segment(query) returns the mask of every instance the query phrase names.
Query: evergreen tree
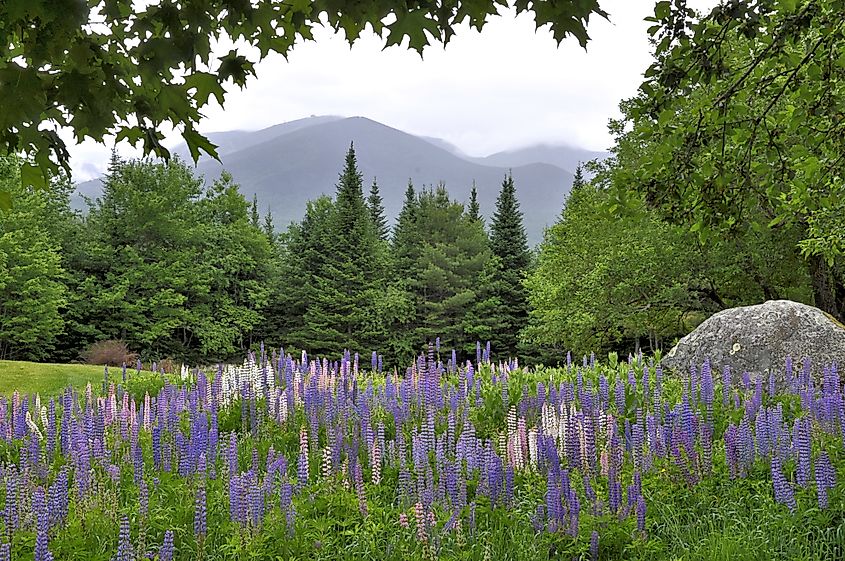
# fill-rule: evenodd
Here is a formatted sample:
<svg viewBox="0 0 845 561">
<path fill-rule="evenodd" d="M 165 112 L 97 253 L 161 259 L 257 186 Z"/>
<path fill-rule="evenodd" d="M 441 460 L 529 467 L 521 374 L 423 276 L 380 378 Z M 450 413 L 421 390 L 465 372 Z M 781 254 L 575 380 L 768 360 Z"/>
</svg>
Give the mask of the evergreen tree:
<svg viewBox="0 0 845 561">
<path fill-rule="evenodd" d="M 344 171 L 340 174 L 330 227 L 330 236 L 324 262 L 316 279 L 317 290 L 314 305 L 307 310 L 305 323 L 317 337 L 312 351 L 337 354 L 346 349 L 365 350 L 375 343 L 375 329 L 369 319 L 381 285 L 381 265 L 378 261 L 377 235 L 363 194 L 362 177 L 357 165 L 353 144 L 346 155 Z"/>
<path fill-rule="evenodd" d="M 307 203 L 305 215 L 299 223 L 293 223 L 278 237 L 280 246 L 278 288 L 268 311 L 268 340 L 275 345 L 283 345 L 299 350 L 305 349 L 310 352 L 316 350 L 319 336 L 315 327 L 306 323 L 306 313 L 316 302 L 317 285 L 329 246 L 331 222 L 335 204 L 329 197 L 323 196 Z"/>
<path fill-rule="evenodd" d="M 576 167 L 574 177 L 573 175 L 572 191 L 582 188 L 586 183 L 583 174 L 583 166 L 580 161 Z"/>
<path fill-rule="evenodd" d="M 415 319 L 406 332 L 415 348 L 419 349 L 439 336 L 445 346 L 474 347 L 474 339 L 469 341 L 471 311 L 479 297 L 478 279 L 490 257 L 487 238 L 480 222 L 469 219 L 462 204 L 451 200 L 444 186 L 440 185 L 434 190 L 424 190 L 418 197 L 416 212 L 416 258 L 409 276 L 409 290 L 414 301 Z"/>
<path fill-rule="evenodd" d="M 413 270 L 419 248 L 419 237 L 416 224 L 419 205 L 413 184 L 410 180 L 405 192 L 405 198 L 394 228 L 392 243 L 392 248 L 395 278 L 399 279 L 406 278 Z"/>
<path fill-rule="evenodd" d="M 470 195 L 470 199 L 467 210 L 467 214 L 470 220 L 482 222 L 482 218 L 480 214 L 480 207 L 477 196 L 477 188 L 474 180 L 473 182 Z"/>
<path fill-rule="evenodd" d="M 250 222 L 254 228 L 260 228 L 260 220 L 258 208 L 258 201 L 257 194 L 254 194 L 250 208 Z"/>
<path fill-rule="evenodd" d="M 375 177 L 371 186 L 367 203 L 376 233 L 381 240 L 387 240 L 389 232 L 382 199 Z"/>
<path fill-rule="evenodd" d="M 498 197 L 491 227 L 490 245 L 493 255 L 497 258 L 499 269 L 492 288 L 492 293 L 499 301 L 499 308 L 496 314 L 496 320 L 501 323 L 492 340 L 494 352 L 500 355 L 505 354 L 516 355 L 520 333 L 527 323 L 528 313 L 528 298 L 523 282 L 528 272 L 531 258 L 521 212 L 512 175 L 509 173 L 504 180 Z"/>
<path fill-rule="evenodd" d="M 272 214 L 268 205 L 267 211 L 264 217 L 262 228 L 263 232 L 270 242 L 272 244 L 276 242 L 276 235 L 273 220 Z"/>
</svg>

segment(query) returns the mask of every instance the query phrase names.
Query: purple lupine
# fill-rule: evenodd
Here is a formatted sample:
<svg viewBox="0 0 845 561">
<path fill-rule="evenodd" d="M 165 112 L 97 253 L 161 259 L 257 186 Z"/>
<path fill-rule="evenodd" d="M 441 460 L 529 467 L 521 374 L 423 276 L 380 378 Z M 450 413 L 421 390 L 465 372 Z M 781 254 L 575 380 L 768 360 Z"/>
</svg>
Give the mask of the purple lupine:
<svg viewBox="0 0 845 561">
<path fill-rule="evenodd" d="M 599 533 L 594 529 L 591 534 L 590 547 L 590 557 L 591 561 L 598 561 L 599 549 Z"/>
<path fill-rule="evenodd" d="M 124 515 L 121 519 L 119 532 L 117 553 L 112 559 L 115 561 L 132 561 L 133 554 L 132 550 L 130 529 L 130 525 L 128 517 Z"/>
<path fill-rule="evenodd" d="M 545 498 L 546 503 L 545 508 L 547 515 L 548 522 L 547 527 L 548 531 L 553 533 L 557 530 L 563 518 L 563 513 L 561 492 L 558 481 L 553 470 L 549 470 L 547 477 L 547 488 Z"/>
<path fill-rule="evenodd" d="M 802 487 L 808 487 L 811 475 L 811 437 L 810 433 L 811 421 L 808 417 L 799 418 L 795 419 L 793 441 L 797 456 L 796 482 Z"/>
<path fill-rule="evenodd" d="M 701 401 L 712 415 L 712 407 L 714 399 L 714 384 L 711 367 L 709 360 L 705 360 L 702 366 L 701 373 Z"/>
<path fill-rule="evenodd" d="M 636 507 L 637 528 L 640 533 L 645 533 L 646 515 L 646 503 L 641 493 L 637 498 Z"/>
<path fill-rule="evenodd" d="M 240 514 L 242 509 L 241 504 L 243 492 L 241 478 L 238 474 L 230 474 L 229 487 L 229 497 L 230 519 L 234 522 L 241 523 Z"/>
<path fill-rule="evenodd" d="M 43 487 L 39 487 L 34 490 L 32 507 L 33 513 L 36 518 L 36 538 L 34 554 L 34 561 L 48 561 L 50 554 L 48 547 L 49 545 L 49 532 L 50 528 L 49 521 L 49 512 L 48 510 L 45 491 Z"/>
<path fill-rule="evenodd" d="M 11 561 L 11 544 L 7 543 L 2 543 L 0 546 L 0 561 Z"/>
<path fill-rule="evenodd" d="M 146 481 L 142 479 L 139 484 L 139 512 L 142 518 L 146 518 L 148 513 L 149 501 L 149 489 Z"/>
<path fill-rule="evenodd" d="M 815 462 L 815 478 L 817 490 L 817 495 L 819 507 L 824 510 L 828 505 L 828 491 L 835 487 L 836 480 L 835 470 L 826 452 L 821 452 Z"/>
<path fill-rule="evenodd" d="M 200 481 L 196 492 L 195 501 L 194 524 L 194 536 L 201 540 L 207 535 L 207 505 L 205 481 Z"/>
<path fill-rule="evenodd" d="M 11 536 L 19 525 L 19 511 L 16 470 L 14 465 L 7 472 L 5 507 L 3 511 L 7 533 Z"/>
<path fill-rule="evenodd" d="M 623 379 L 621 377 L 617 376 L 614 389 L 615 393 L 615 401 L 616 411 L 618 415 L 625 415 L 625 391 Z"/>
<path fill-rule="evenodd" d="M 797 507 L 793 490 L 791 485 L 786 479 L 782 471 L 779 458 L 773 454 L 771 461 L 771 472 L 774 490 L 775 501 L 788 507 L 790 511 L 794 513 Z"/>
<path fill-rule="evenodd" d="M 172 530 L 167 530 L 165 533 L 162 545 L 159 551 L 158 561 L 173 561 L 174 557 L 174 535 Z"/>
</svg>

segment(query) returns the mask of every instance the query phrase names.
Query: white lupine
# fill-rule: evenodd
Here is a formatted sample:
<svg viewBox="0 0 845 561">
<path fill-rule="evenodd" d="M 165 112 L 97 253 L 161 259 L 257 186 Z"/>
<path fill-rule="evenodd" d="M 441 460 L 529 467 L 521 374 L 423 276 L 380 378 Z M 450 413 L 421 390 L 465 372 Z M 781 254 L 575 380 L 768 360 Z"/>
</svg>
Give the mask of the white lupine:
<svg viewBox="0 0 845 561">
<path fill-rule="evenodd" d="M 330 447 L 326 446 L 328 447 L 323 448 L 322 461 L 322 475 L 324 479 L 328 479 L 331 475 L 332 471 L 332 456 Z"/>
<path fill-rule="evenodd" d="M 39 408 L 41 423 L 42 421 L 42 425 L 45 429 L 48 428 L 49 422 L 48 424 L 47 409 L 44 405 Z"/>
<path fill-rule="evenodd" d="M 150 418 L 151 398 L 149 392 L 145 392 L 144 401 L 143 425 L 143 429 L 148 430 L 150 426 Z"/>
<path fill-rule="evenodd" d="M 40 430 L 37 425 L 33 420 L 30 411 L 27 411 L 25 419 L 26 423 L 32 432 L 33 434 L 37 436 L 38 440 L 43 440 L 43 436 Z"/>
<path fill-rule="evenodd" d="M 279 401 L 279 408 L 278 417 L 280 423 L 285 423 L 288 416 L 287 399 L 286 395 L 289 390 L 282 391 L 281 397 Z"/>
<path fill-rule="evenodd" d="M 533 428 L 528 431 L 528 446 L 530 462 L 531 467 L 536 469 L 538 462 L 538 433 L 537 429 Z"/>
</svg>

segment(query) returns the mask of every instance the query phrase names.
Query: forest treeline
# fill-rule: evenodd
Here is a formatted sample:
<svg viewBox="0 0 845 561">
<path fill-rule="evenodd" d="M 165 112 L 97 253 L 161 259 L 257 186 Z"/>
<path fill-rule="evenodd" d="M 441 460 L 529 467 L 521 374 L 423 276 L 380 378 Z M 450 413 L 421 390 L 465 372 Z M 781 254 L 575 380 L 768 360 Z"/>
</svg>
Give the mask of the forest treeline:
<svg viewBox="0 0 845 561">
<path fill-rule="evenodd" d="M 791 233 L 764 231 L 702 243 L 693 231 L 667 223 L 647 209 L 621 216 L 608 211 L 607 169 L 594 165 L 595 178 L 587 182 L 579 169 L 571 192 L 560 215 L 536 250 L 528 247 L 515 184 L 511 176 L 504 177 L 493 217 L 481 217 L 475 189 L 466 203 L 453 200 L 444 186 L 406 188 L 403 208 L 389 228 L 377 182 L 365 186 L 351 146 L 337 181 L 335 196 L 309 201 L 301 221 L 279 230 L 257 200 L 247 201 L 226 173 L 208 187 L 182 161 L 111 160 L 102 195 L 83 213 L 70 210 L 71 185 L 57 181 L 47 190 L 24 189 L 19 179 L 20 160 L 0 159 L 0 182 L 13 193 L 14 208 L 0 216 L 0 359 L 74 361 L 94 342 L 120 338 L 144 360 L 176 359 L 191 363 L 208 363 L 236 358 L 261 342 L 290 351 L 335 356 L 345 349 L 407 361 L 432 342 L 474 358 L 477 341 L 490 342 L 495 356 L 518 356 L 525 362 L 557 363 L 569 349 L 577 353 L 655 349 L 671 343 L 710 314 L 726 307 L 783 297 L 812 302 L 807 266 L 795 257 Z"/>
</svg>

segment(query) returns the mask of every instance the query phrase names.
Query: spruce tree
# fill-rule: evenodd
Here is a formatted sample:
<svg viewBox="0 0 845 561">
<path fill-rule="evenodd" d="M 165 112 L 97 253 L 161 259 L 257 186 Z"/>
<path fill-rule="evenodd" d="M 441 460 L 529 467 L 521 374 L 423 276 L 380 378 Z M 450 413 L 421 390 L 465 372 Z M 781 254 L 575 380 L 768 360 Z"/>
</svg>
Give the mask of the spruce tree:
<svg viewBox="0 0 845 561">
<path fill-rule="evenodd" d="M 250 221 L 253 227 L 258 228 L 260 227 L 260 218 L 258 208 L 258 201 L 257 194 L 254 194 L 250 208 Z"/>
<path fill-rule="evenodd" d="M 499 301 L 499 308 L 495 319 L 502 324 L 493 337 L 494 352 L 500 354 L 515 355 L 521 330 L 526 326 L 528 317 L 528 304 L 527 293 L 523 283 L 530 265 L 530 255 L 523 220 L 512 175 L 509 173 L 504 180 L 498 197 L 491 227 L 490 246 L 498 264 L 498 273 L 493 282 L 492 293 Z"/>
<path fill-rule="evenodd" d="M 353 144 L 346 155 L 344 171 L 340 174 L 329 231 L 328 246 L 323 264 L 315 280 L 317 291 L 314 304 L 306 313 L 306 323 L 311 332 L 318 335 L 311 351 L 336 354 L 346 349 L 367 350 L 373 343 L 375 328 L 370 320 L 381 283 L 380 265 L 378 261 L 377 236 L 363 193 L 362 176 L 358 168 Z"/>
<path fill-rule="evenodd" d="M 573 179 L 572 187 L 572 191 L 582 188 L 586 183 L 583 174 L 583 168 L 582 163 L 579 162 L 576 168 L 575 173 Z"/>
<path fill-rule="evenodd" d="M 475 183 L 473 180 L 470 196 L 470 200 L 467 209 L 467 214 L 470 220 L 479 222 L 483 220 L 480 214 L 480 206 L 478 202 L 477 192 L 477 188 Z"/>
<path fill-rule="evenodd" d="M 264 233 L 268 239 L 271 243 L 275 243 L 276 239 L 276 235 L 274 226 L 273 219 L 269 206 L 264 217 L 262 229 Z"/>
<path fill-rule="evenodd" d="M 377 181 L 374 177 L 371 187 L 367 203 L 376 233 L 381 240 L 387 240 L 389 232 L 383 204 L 383 200 L 380 194 Z"/>
<path fill-rule="evenodd" d="M 397 218 L 392 237 L 392 248 L 395 278 L 402 278 L 410 274 L 415 262 L 415 257 L 418 250 L 418 234 L 416 226 L 416 216 L 419 207 L 414 187 L 409 179 L 402 208 Z"/>
</svg>

